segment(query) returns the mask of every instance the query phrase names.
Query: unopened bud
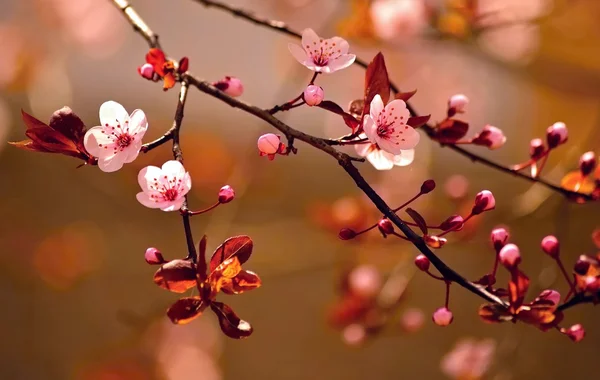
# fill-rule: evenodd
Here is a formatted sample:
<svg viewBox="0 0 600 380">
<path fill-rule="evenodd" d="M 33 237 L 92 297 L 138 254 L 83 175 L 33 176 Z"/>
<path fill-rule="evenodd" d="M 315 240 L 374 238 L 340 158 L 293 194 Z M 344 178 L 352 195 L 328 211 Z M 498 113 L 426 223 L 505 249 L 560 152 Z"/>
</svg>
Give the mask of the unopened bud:
<svg viewBox="0 0 600 380">
<path fill-rule="evenodd" d="M 428 271 L 430 266 L 430 261 L 425 255 L 421 254 L 415 258 L 415 265 L 422 271 Z"/>
<path fill-rule="evenodd" d="M 227 203 L 233 200 L 235 196 L 235 192 L 233 188 L 228 185 L 224 185 L 219 191 L 218 195 L 218 199 L 219 203 L 223 203 L 221 204 Z"/>
<path fill-rule="evenodd" d="M 551 257 L 557 260 L 559 256 L 560 246 L 558 239 L 554 236 L 552 235 L 548 235 L 542 239 L 541 246 L 542 250 Z"/>
<path fill-rule="evenodd" d="M 582 325 L 580 324 L 576 324 L 566 329 L 564 328 L 560 328 L 560 332 L 566 335 L 574 342 L 580 342 L 585 336 L 585 331 Z"/>
<path fill-rule="evenodd" d="M 160 265 L 166 263 L 161 253 L 158 249 L 151 247 L 146 250 L 145 255 L 145 260 L 148 264 L 153 265 Z"/>
<path fill-rule="evenodd" d="M 448 116 L 451 117 L 457 113 L 464 113 L 469 102 L 468 97 L 462 94 L 456 94 L 451 96 L 448 102 Z"/>
<path fill-rule="evenodd" d="M 446 238 L 433 235 L 424 235 L 423 238 L 426 244 L 431 248 L 437 249 L 440 248 L 447 243 L 447 239 Z"/>
<path fill-rule="evenodd" d="M 499 148 L 506 142 L 506 138 L 502 130 L 496 127 L 490 125 L 486 125 L 479 134 L 475 136 L 472 140 L 473 144 L 486 146 L 492 150 Z"/>
<path fill-rule="evenodd" d="M 547 142 L 550 149 L 552 149 L 566 142 L 568 138 L 568 131 L 565 123 L 561 122 L 556 122 L 551 126 L 547 128 L 546 133 Z"/>
<path fill-rule="evenodd" d="M 532 159 L 537 159 L 541 158 L 545 151 L 544 143 L 543 143 L 542 139 L 538 138 L 536 138 L 531 140 L 530 145 L 530 150 L 529 154 Z"/>
<path fill-rule="evenodd" d="M 439 228 L 444 231 L 460 231 L 464 226 L 464 219 L 462 216 L 458 215 L 453 215 L 440 224 Z"/>
<path fill-rule="evenodd" d="M 506 243 L 509 237 L 509 235 L 508 231 L 504 228 L 497 228 L 491 231 L 491 240 L 493 244 L 496 251 L 499 251 Z"/>
<path fill-rule="evenodd" d="M 387 234 L 392 234 L 394 231 L 394 227 L 390 220 L 385 218 L 384 218 L 379 221 L 377 225 L 379 230 L 383 235 L 385 238 Z"/>
<path fill-rule="evenodd" d="M 148 63 L 146 63 L 139 67 L 138 68 L 138 73 L 144 78 L 149 80 L 153 80 L 155 72 L 153 67 L 154 66 Z"/>
<path fill-rule="evenodd" d="M 574 272 L 577 274 L 582 276 L 587 274 L 591 265 L 591 263 L 587 256 L 583 255 L 581 255 L 576 262 L 574 266 Z"/>
<path fill-rule="evenodd" d="M 597 163 L 596 157 L 594 151 L 590 151 L 585 153 L 580 157 L 579 166 L 580 171 L 583 176 L 587 176 L 593 172 L 596 167 Z"/>
<path fill-rule="evenodd" d="M 429 180 L 424 181 L 421 187 L 420 192 L 422 194 L 426 194 L 434 190 L 436 186 L 436 185 L 435 181 L 433 179 L 429 179 Z"/>
<path fill-rule="evenodd" d="M 445 307 L 441 307 L 436 310 L 432 315 L 432 319 L 435 324 L 439 326 L 447 326 L 452 323 L 453 319 L 453 315 L 451 311 L 447 308 Z"/>
<path fill-rule="evenodd" d="M 357 234 L 354 230 L 347 228 L 342 228 L 339 232 L 338 237 L 342 240 L 349 240 L 354 238 L 358 235 Z"/>
<path fill-rule="evenodd" d="M 485 211 L 491 210 L 495 208 L 495 199 L 491 191 L 487 190 L 483 190 L 476 195 L 475 199 L 475 203 L 472 209 L 471 214 L 475 215 L 479 214 Z"/>
<path fill-rule="evenodd" d="M 314 85 L 308 85 L 304 91 L 303 96 L 304 100 L 308 106 L 317 106 L 323 101 L 324 97 L 324 91 L 322 87 Z"/>
<path fill-rule="evenodd" d="M 507 244 L 501 249 L 499 253 L 499 257 L 501 262 L 506 268 L 510 270 L 516 267 L 520 263 L 521 259 L 519 248 L 514 244 Z"/>
<path fill-rule="evenodd" d="M 282 144 L 279 136 L 272 133 L 268 133 L 259 137 L 257 143 L 258 149 L 261 156 L 265 155 L 269 155 L 271 157 L 282 150 L 281 149 Z"/>
<path fill-rule="evenodd" d="M 235 97 L 241 96 L 244 90 L 243 84 L 242 84 L 241 80 L 235 77 L 226 76 L 223 80 L 213 83 L 213 85 L 230 96 Z"/>
</svg>

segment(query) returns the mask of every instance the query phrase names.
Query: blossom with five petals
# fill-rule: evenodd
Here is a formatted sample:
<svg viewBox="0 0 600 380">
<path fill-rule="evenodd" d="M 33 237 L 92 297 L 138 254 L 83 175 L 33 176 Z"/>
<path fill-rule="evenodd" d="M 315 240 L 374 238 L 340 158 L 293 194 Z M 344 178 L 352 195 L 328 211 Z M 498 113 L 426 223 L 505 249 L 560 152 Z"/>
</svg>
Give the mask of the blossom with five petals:
<svg viewBox="0 0 600 380">
<path fill-rule="evenodd" d="M 137 200 L 143 205 L 150 208 L 159 208 L 164 211 L 175 211 L 181 208 L 187 194 L 191 188 L 191 177 L 179 161 L 171 160 L 163 164 L 161 168 L 150 166 L 143 168 L 138 175 L 138 181 L 142 191 L 136 195 Z"/>
<path fill-rule="evenodd" d="M 118 170 L 122 167 L 124 163 L 130 163 L 136 159 L 142 146 L 142 139 L 148 127 L 147 120 L 143 110 L 136 109 L 130 116 L 122 105 L 113 101 L 107 101 L 101 105 L 99 113 L 101 126 L 96 126 L 87 131 L 84 137 L 84 145 L 86 150 L 92 155 L 98 158 L 98 165 L 101 170 L 105 172 L 113 172 Z"/>
<path fill-rule="evenodd" d="M 324 39 L 320 37 L 311 29 L 305 29 L 302 33 L 302 47 L 291 43 L 287 46 L 295 59 L 312 71 L 323 73 L 332 73 L 350 66 L 355 62 L 356 55 L 352 54 L 348 54 L 349 46 L 348 42 L 339 37 L 335 37 L 328 39 Z"/>
</svg>

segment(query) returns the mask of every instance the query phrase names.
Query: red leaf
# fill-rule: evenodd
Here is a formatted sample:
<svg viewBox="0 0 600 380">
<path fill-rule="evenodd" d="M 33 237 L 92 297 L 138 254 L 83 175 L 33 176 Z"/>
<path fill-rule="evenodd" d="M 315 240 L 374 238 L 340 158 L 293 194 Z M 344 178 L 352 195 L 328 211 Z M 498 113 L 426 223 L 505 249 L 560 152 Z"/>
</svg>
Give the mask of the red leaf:
<svg viewBox="0 0 600 380">
<path fill-rule="evenodd" d="M 212 272 L 224 261 L 232 257 L 237 257 L 240 264 L 246 263 L 252 253 L 253 243 L 249 236 L 242 235 L 242 236 L 231 237 L 228 239 L 217 248 L 213 254 L 210 261 L 209 271 Z"/>
<path fill-rule="evenodd" d="M 76 147 L 82 152 L 86 152 L 84 145 L 84 137 L 87 130 L 82 120 L 68 107 L 63 107 L 53 113 L 49 123 L 49 127 L 59 132 L 69 140 L 75 143 Z"/>
<path fill-rule="evenodd" d="M 512 309 L 515 310 L 521 306 L 529 286 L 529 279 L 524 273 L 517 269 L 514 269 L 511 273 L 511 278 L 508 289 L 509 293 L 509 301 Z"/>
<path fill-rule="evenodd" d="M 409 208 L 405 209 L 406 213 L 410 215 L 413 220 L 421 230 L 423 234 L 423 235 L 427 235 L 428 229 L 427 230 L 427 225 L 425 219 L 415 210 L 411 208 Z"/>
<path fill-rule="evenodd" d="M 210 306 L 219 319 L 219 323 L 222 331 L 230 338 L 239 339 L 245 338 L 251 335 L 253 331 L 253 329 L 249 323 L 243 320 L 241 320 L 229 306 L 220 302 L 212 302 Z"/>
<path fill-rule="evenodd" d="M 240 294 L 247 291 L 260 287 L 262 283 L 258 275 L 251 271 L 241 270 L 232 280 L 226 281 L 222 284 L 221 289 L 224 293 L 229 294 Z"/>
<path fill-rule="evenodd" d="M 169 72 L 168 74 L 167 72 L 163 78 L 163 90 L 166 91 L 174 86 L 176 82 L 175 78 L 173 74 Z"/>
<path fill-rule="evenodd" d="M 167 311 L 167 315 L 174 324 L 184 324 L 188 323 L 197 317 L 201 315 L 206 306 L 199 297 L 188 297 L 177 300 Z"/>
<path fill-rule="evenodd" d="M 54 152 L 48 150 L 42 146 L 31 140 L 21 140 L 23 141 L 13 142 L 8 142 L 9 144 L 14 146 L 17 148 L 30 151 L 49 153 L 53 153 Z"/>
<path fill-rule="evenodd" d="M 241 271 L 241 265 L 239 259 L 234 256 L 224 261 L 219 265 L 211 273 L 209 277 L 209 281 L 211 285 L 212 297 L 216 296 L 216 293 L 218 293 L 224 285 L 231 282 L 233 278 L 237 276 Z"/>
<path fill-rule="evenodd" d="M 415 129 L 424 125 L 430 120 L 431 116 L 432 115 L 427 115 L 423 116 L 417 116 L 411 117 L 407 120 L 407 124 Z"/>
<path fill-rule="evenodd" d="M 398 93 L 395 95 L 395 99 L 402 100 L 406 102 L 416 94 L 417 90 L 413 90 L 415 91 L 406 92 L 402 92 Z"/>
<path fill-rule="evenodd" d="M 197 266 L 196 264 L 197 270 L 197 274 L 199 282 L 203 282 L 207 278 L 206 253 L 207 241 L 207 237 L 208 236 L 204 235 L 199 243 L 198 251 Z"/>
<path fill-rule="evenodd" d="M 165 74 L 163 66 L 166 61 L 166 57 L 163 51 L 157 48 L 151 48 L 146 55 L 146 62 L 153 65 L 154 71 L 163 78 Z"/>
<path fill-rule="evenodd" d="M 478 313 L 480 317 L 486 322 L 491 323 L 498 323 L 512 320 L 513 316 L 504 306 L 496 304 L 483 304 L 479 309 Z"/>
<path fill-rule="evenodd" d="M 424 235 L 423 238 L 426 244 L 430 247 L 436 249 L 440 248 L 444 245 L 446 244 L 447 240 L 446 238 L 440 237 L 433 235 Z"/>
<path fill-rule="evenodd" d="M 484 286 L 491 286 L 495 284 L 496 282 L 496 277 L 491 274 L 486 274 L 479 279 L 473 282 L 476 284 L 478 284 Z"/>
<path fill-rule="evenodd" d="M 362 114 L 364 107 L 364 99 L 358 99 L 351 102 L 348 109 L 348 112 L 358 120 L 362 119 Z"/>
<path fill-rule="evenodd" d="M 156 272 L 154 276 L 154 283 L 163 288 L 176 293 L 182 293 L 192 288 L 197 285 L 196 276 L 196 269 L 192 262 L 188 260 L 176 259 L 178 260 L 173 260 L 161 266 Z"/>
<path fill-rule="evenodd" d="M 384 105 L 387 104 L 390 96 L 390 84 L 383 54 L 380 51 L 369 64 L 366 71 L 365 80 L 364 107 L 363 112 L 363 116 L 369 113 L 370 109 L 370 104 L 374 97 L 378 94 L 381 96 Z"/>
<path fill-rule="evenodd" d="M 181 74 L 186 72 L 189 68 L 189 61 L 188 57 L 183 57 L 179 62 L 178 69 L 178 73 Z"/>
<path fill-rule="evenodd" d="M 465 136 L 468 131 L 469 126 L 468 123 L 459 120 L 449 119 L 441 123 L 436 130 L 434 137 L 437 140 L 441 142 L 447 142 L 451 143 L 456 141 L 460 139 Z"/>
<path fill-rule="evenodd" d="M 359 122 L 353 115 L 346 112 L 337 104 L 331 101 L 323 101 L 317 106 L 342 116 L 346 125 L 354 130 L 359 126 Z"/>
</svg>

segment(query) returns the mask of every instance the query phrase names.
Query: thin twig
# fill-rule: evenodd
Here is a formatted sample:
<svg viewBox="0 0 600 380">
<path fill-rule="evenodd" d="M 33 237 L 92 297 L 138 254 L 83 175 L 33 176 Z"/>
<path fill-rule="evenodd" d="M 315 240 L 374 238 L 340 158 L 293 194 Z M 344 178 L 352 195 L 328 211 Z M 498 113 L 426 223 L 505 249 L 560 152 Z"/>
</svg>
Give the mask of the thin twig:
<svg viewBox="0 0 600 380">
<path fill-rule="evenodd" d="M 448 148 L 468 158 L 473 162 L 479 163 L 497 170 L 534 183 L 538 183 L 569 198 L 580 198 L 586 200 L 594 200 L 591 195 L 568 190 L 539 178 L 534 178 L 520 172 L 515 171 L 508 167 L 487 159 L 453 144 L 446 144 L 440 143 L 440 146 Z M 192 0 L 209 8 L 215 8 L 226 12 L 257 25 L 266 27 L 281 33 L 297 38 L 302 38 L 300 33 L 290 28 L 283 22 L 275 20 L 271 20 L 257 15 L 250 11 L 215 0 Z M 434 126 L 427 124 L 421 127 L 429 137 L 433 140 L 434 132 Z M 366 61 L 356 58 L 355 63 L 359 66 L 366 69 L 369 65 Z M 412 105 L 407 102 L 407 106 L 412 116 L 418 116 L 418 114 Z M 391 81 L 390 86 L 393 92 L 400 93 L 400 88 Z"/>
</svg>

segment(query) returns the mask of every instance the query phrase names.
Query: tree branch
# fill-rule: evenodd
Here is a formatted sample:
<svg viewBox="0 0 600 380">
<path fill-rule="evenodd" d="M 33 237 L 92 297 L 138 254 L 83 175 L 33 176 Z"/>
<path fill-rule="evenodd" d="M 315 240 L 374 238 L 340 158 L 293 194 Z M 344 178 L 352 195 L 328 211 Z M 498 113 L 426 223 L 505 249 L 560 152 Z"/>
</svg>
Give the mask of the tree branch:
<svg viewBox="0 0 600 380">
<path fill-rule="evenodd" d="M 521 172 L 515 171 L 508 167 L 487 159 L 456 145 L 439 143 L 441 147 L 447 147 L 455 152 L 468 158 L 473 162 L 476 162 L 497 170 L 531 182 L 540 184 L 551 190 L 561 194 L 566 197 L 571 198 L 580 198 L 586 200 L 594 200 L 591 195 L 568 190 L 539 178 L 532 177 Z M 214 8 L 228 13 L 257 25 L 269 28 L 283 34 L 297 38 L 301 38 L 301 34 L 291 29 L 283 22 L 269 19 L 256 15 L 252 12 L 215 0 L 192 0 L 209 8 Z M 421 127 L 429 137 L 433 140 L 434 128 L 431 124 L 426 124 Z M 369 63 L 357 57 L 354 64 L 366 69 Z M 407 107 L 413 117 L 418 115 L 414 107 L 407 102 Z M 395 93 L 399 93 L 400 89 L 397 85 L 390 81 L 391 90 Z"/>
</svg>

